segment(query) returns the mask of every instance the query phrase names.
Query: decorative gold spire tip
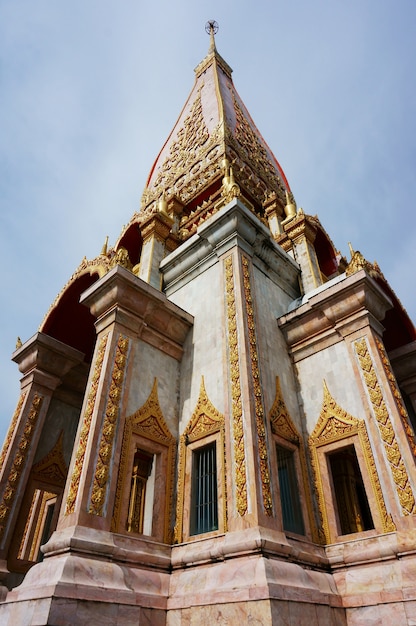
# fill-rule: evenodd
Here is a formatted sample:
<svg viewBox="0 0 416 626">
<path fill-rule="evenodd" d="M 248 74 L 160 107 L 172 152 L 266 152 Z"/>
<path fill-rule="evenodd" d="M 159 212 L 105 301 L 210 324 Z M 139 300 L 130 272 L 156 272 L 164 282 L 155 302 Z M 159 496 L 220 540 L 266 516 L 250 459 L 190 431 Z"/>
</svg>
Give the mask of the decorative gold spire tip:
<svg viewBox="0 0 416 626">
<path fill-rule="evenodd" d="M 18 349 L 22 346 L 22 342 L 19 336 L 18 336 L 16 341 L 16 345 L 15 348 Z"/>
<path fill-rule="evenodd" d="M 214 20 L 210 20 L 206 23 L 205 28 L 206 32 L 210 35 L 210 44 L 209 53 L 216 51 L 215 39 L 214 35 L 218 32 L 219 28 L 219 27 L 218 23 Z"/>
<path fill-rule="evenodd" d="M 108 244 L 109 236 L 107 235 L 101 251 L 101 255 L 107 255 L 108 249 Z"/>
</svg>

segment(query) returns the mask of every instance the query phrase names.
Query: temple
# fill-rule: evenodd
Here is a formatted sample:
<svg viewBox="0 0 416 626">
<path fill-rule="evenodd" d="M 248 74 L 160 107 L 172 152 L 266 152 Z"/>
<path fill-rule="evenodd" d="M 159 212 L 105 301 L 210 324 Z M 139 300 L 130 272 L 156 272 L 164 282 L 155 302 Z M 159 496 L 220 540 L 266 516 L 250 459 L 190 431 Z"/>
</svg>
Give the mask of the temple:
<svg viewBox="0 0 416 626">
<path fill-rule="evenodd" d="M 210 50 L 195 71 L 195 83 L 173 129 L 151 167 L 140 205 L 111 247 L 107 240 L 96 258 L 84 258 L 49 309 L 35 336 L 17 345 L 12 357 L 21 374 L 21 390 L 0 457 L 0 623 L 8 626 L 86 624 L 174 626 L 233 624 L 348 626 L 416 623 L 416 336 L 414 327 L 380 268 L 351 247 L 346 258 L 336 248 L 318 218 L 299 209 L 285 173 L 251 118 L 234 85 L 231 68 L 215 48 L 216 22 L 209 22 Z"/>
</svg>

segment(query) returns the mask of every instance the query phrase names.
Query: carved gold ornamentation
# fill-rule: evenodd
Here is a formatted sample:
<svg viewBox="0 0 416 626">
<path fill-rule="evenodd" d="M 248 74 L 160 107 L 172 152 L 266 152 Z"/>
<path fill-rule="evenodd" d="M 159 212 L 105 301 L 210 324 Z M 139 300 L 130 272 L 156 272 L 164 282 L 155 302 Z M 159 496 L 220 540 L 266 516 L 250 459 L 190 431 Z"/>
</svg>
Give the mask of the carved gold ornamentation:
<svg viewBox="0 0 416 626">
<path fill-rule="evenodd" d="M 94 372 L 91 381 L 86 408 L 84 414 L 83 422 L 81 430 L 79 442 L 66 503 L 65 516 L 75 511 L 75 503 L 79 487 L 80 479 L 83 466 L 91 423 L 93 413 L 96 400 L 98 387 L 100 379 L 105 352 L 107 344 L 108 335 L 104 335 L 100 340 L 94 367 Z"/>
<path fill-rule="evenodd" d="M 171 515 L 173 499 L 173 478 L 175 474 L 175 457 L 176 439 L 170 432 L 163 415 L 159 402 L 157 388 L 157 379 L 155 378 L 152 390 L 148 398 L 142 407 L 132 415 L 126 418 L 124 429 L 119 471 L 116 492 L 114 510 L 111 529 L 115 532 L 119 532 L 121 525 L 120 521 L 122 501 L 122 495 L 124 491 L 126 482 L 131 482 L 131 469 L 128 465 L 128 458 L 134 436 L 138 435 L 146 439 L 160 444 L 167 449 L 167 462 L 165 484 L 164 542 L 170 542 L 170 531 L 169 526 Z M 156 493 L 154 497 L 160 497 Z"/>
<path fill-rule="evenodd" d="M 402 421 L 403 427 L 406 433 L 410 446 L 415 457 L 416 457 L 416 447 L 415 434 L 409 420 L 408 413 L 406 409 L 394 374 L 383 343 L 376 337 L 376 342 L 387 378 L 399 412 Z"/>
<path fill-rule="evenodd" d="M 40 412 L 43 400 L 43 396 L 35 392 L 24 429 L 20 439 L 7 482 L 4 488 L 2 499 L 0 506 L 0 538 L 3 536 L 12 506 L 14 498 L 16 494 L 26 458 Z"/>
<path fill-rule="evenodd" d="M 221 453 L 223 460 L 221 482 L 222 487 L 223 515 L 223 521 L 224 533 L 227 529 L 227 500 L 226 477 L 225 429 L 224 416 L 213 406 L 206 393 L 204 382 L 204 378 L 202 376 L 199 397 L 197 403 L 191 418 L 188 424 L 180 438 L 179 449 L 178 480 L 178 490 L 176 520 L 175 528 L 174 532 L 175 542 L 179 543 L 182 541 L 183 525 L 183 517 L 185 493 L 185 469 L 186 447 L 188 444 L 201 439 L 218 432 L 220 433 L 220 439 Z"/>
<path fill-rule="evenodd" d="M 62 430 L 55 444 L 48 454 L 46 455 L 32 467 L 31 475 L 48 483 L 61 486 L 64 486 L 67 475 L 68 468 L 64 458 L 63 449 L 63 432 Z"/>
<path fill-rule="evenodd" d="M 108 481 L 110 474 L 114 438 L 116 430 L 123 383 L 129 345 L 129 338 L 120 335 L 117 344 L 106 408 L 94 477 L 89 510 L 90 513 L 99 516 L 103 515 L 104 507 L 108 489 Z"/>
<path fill-rule="evenodd" d="M 18 419 L 20 415 L 24 400 L 27 392 L 23 392 L 20 396 L 7 434 L 5 440 L 0 457 L 0 472 L 2 470 L 5 458 L 9 450 L 11 441 L 13 436 Z"/>
<path fill-rule="evenodd" d="M 320 543 L 322 538 L 316 527 L 313 511 L 312 499 L 309 487 L 309 483 L 306 454 L 303 441 L 296 428 L 291 418 L 287 408 L 282 394 L 279 377 L 276 375 L 276 393 L 274 401 L 269 414 L 269 417 L 273 434 L 293 444 L 298 448 L 305 496 L 312 536 L 314 541 Z"/>
<path fill-rule="evenodd" d="M 371 263 L 365 259 L 363 255 L 358 251 L 353 251 L 352 257 L 345 270 L 346 276 L 349 276 L 363 269 L 371 276 L 375 278 L 380 277 L 385 279 L 377 263 Z"/>
<path fill-rule="evenodd" d="M 354 343 L 359 364 L 361 368 L 363 376 L 376 420 L 378 425 L 380 435 L 383 442 L 386 455 L 389 462 L 397 493 L 402 509 L 403 515 L 408 515 L 416 513 L 416 505 L 415 500 L 406 469 L 395 434 L 383 394 L 365 338 L 362 338 Z"/>
<path fill-rule="evenodd" d="M 237 510 L 240 516 L 246 515 L 247 510 L 247 486 L 245 456 L 245 448 L 243 424 L 243 418 L 241 394 L 240 373 L 235 299 L 233 265 L 232 257 L 225 258 L 225 275 L 227 306 L 227 317 L 229 362 L 231 383 L 232 411 L 233 424 L 234 454 Z"/>
<path fill-rule="evenodd" d="M 318 458 L 318 448 L 328 444 L 341 441 L 346 437 L 357 436 L 361 446 L 376 502 L 382 526 L 383 532 L 390 532 L 396 529 L 391 516 L 387 511 L 366 427 L 364 421 L 353 417 L 338 405 L 331 395 L 324 380 L 324 397 L 321 412 L 314 430 L 309 438 L 309 444 L 315 477 L 315 481 L 323 532 L 325 537 L 325 543 L 331 543 L 331 537 L 326 508 L 320 466 Z"/>
<path fill-rule="evenodd" d="M 242 259 L 244 292 L 247 316 L 247 321 L 252 379 L 254 394 L 257 438 L 262 489 L 263 501 L 264 508 L 267 515 L 272 515 L 272 500 L 270 486 L 270 475 L 267 448 L 266 434 L 264 420 L 264 413 L 262 392 L 261 388 L 256 335 L 256 327 L 253 303 L 251 292 L 249 262 L 247 258 L 243 255 Z"/>
</svg>

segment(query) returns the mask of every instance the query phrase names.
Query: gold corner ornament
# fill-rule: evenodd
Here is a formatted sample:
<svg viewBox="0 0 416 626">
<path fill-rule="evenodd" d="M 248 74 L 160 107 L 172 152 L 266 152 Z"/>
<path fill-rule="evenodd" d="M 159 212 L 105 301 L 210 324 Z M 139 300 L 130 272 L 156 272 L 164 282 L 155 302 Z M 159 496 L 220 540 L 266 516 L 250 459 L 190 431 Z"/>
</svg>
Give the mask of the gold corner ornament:
<svg viewBox="0 0 416 626">
<path fill-rule="evenodd" d="M 167 469 L 165 487 L 164 538 L 164 542 L 170 542 L 170 522 L 173 500 L 173 478 L 175 474 L 175 459 L 176 439 L 169 430 L 161 409 L 158 396 L 158 381 L 155 377 L 153 386 L 147 399 L 141 408 L 126 418 L 124 429 L 114 507 L 111 528 L 112 532 L 122 532 L 121 525 L 122 495 L 125 489 L 126 481 L 131 482 L 131 470 L 128 466 L 128 456 L 134 441 L 135 435 L 164 446 L 167 452 Z"/>
<path fill-rule="evenodd" d="M 387 510 L 365 422 L 352 416 L 339 406 L 330 393 L 325 381 L 323 381 L 324 395 L 321 411 L 316 425 L 309 438 L 309 445 L 315 480 L 315 486 L 318 498 L 318 505 L 325 542 L 330 544 L 331 538 L 320 466 L 318 458 L 318 448 L 325 445 L 341 441 L 345 438 L 357 435 L 359 441 L 377 505 L 383 532 L 387 533 L 397 529 L 391 516 Z"/>
<path fill-rule="evenodd" d="M 351 243 L 350 245 L 350 249 L 352 257 L 345 270 L 346 276 L 349 276 L 361 270 L 365 270 L 372 278 L 379 277 L 384 278 L 377 263 L 371 263 L 365 259 L 361 252 L 352 250 Z"/>
<path fill-rule="evenodd" d="M 224 533 L 227 529 L 227 497 L 226 474 L 225 431 L 225 420 L 224 415 L 217 410 L 209 399 L 205 387 L 204 377 L 202 375 L 201 380 L 199 396 L 194 410 L 190 420 L 183 433 L 180 437 L 179 448 L 178 479 L 178 494 L 177 499 L 176 522 L 174 532 L 174 539 L 175 543 L 181 543 L 183 535 L 183 522 L 185 499 L 185 470 L 186 446 L 190 443 L 197 441 L 215 433 L 219 432 L 222 460 L 222 474 L 221 479 L 223 507 L 223 523 Z"/>
<path fill-rule="evenodd" d="M 314 516 L 311 492 L 309 485 L 307 462 L 305 447 L 301 437 L 290 415 L 283 397 L 279 376 L 276 376 L 276 393 L 274 401 L 269 413 L 269 418 L 273 434 L 290 443 L 296 446 L 299 452 L 299 457 L 301 468 L 303 484 L 306 497 L 306 502 L 312 537 L 315 542 L 322 543 L 322 537 L 317 528 Z"/>
<path fill-rule="evenodd" d="M 272 515 L 273 509 L 270 485 L 270 475 L 264 418 L 263 399 L 260 378 L 259 363 L 259 357 L 257 347 L 256 326 L 253 301 L 251 291 L 249 259 L 242 255 L 243 277 L 243 284 L 246 308 L 250 358 L 252 379 L 254 394 L 257 438 L 262 489 L 263 501 L 264 508 L 267 515 Z"/>
<path fill-rule="evenodd" d="M 416 459 L 416 445 L 415 434 L 409 420 L 409 416 L 403 401 L 403 399 L 398 386 L 396 378 L 392 370 L 391 365 L 384 346 L 382 342 L 376 337 L 376 343 L 389 384 L 396 403 L 407 438 L 413 454 Z"/>
<path fill-rule="evenodd" d="M 383 443 L 386 456 L 389 463 L 403 515 L 410 515 L 416 513 L 416 503 L 407 472 L 395 434 L 388 410 L 367 343 L 366 339 L 363 338 L 354 342 L 355 350 L 372 407 L 377 423 L 381 439 Z"/>
<path fill-rule="evenodd" d="M 0 539 L 3 535 L 7 524 L 8 519 L 19 484 L 20 478 L 23 471 L 27 456 L 41 408 L 44 397 L 36 392 L 33 397 L 31 407 L 29 411 L 25 426 L 16 451 L 8 478 L 4 488 L 0 505 Z"/>
<path fill-rule="evenodd" d="M 97 394 L 108 337 L 108 334 L 101 337 L 94 366 L 86 408 L 84 414 L 80 437 L 73 470 L 72 469 L 71 481 L 66 502 L 65 515 L 68 515 L 74 512 L 80 481 L 87 445 Z"/>
<path fill-rule="evenodd" d="M 234 460 L 236 487 L 236 498 L 237 510 L 240 516 L 246 515 L 248 506 L 245 449 L 241 392 L 240 373 L 235 300 L 234 281 L 233 258 L 230 256 L 224 260 L 227 313 L 227 329 L 229 356 L 229 365 L 231 384 L 231 407 L 233 431 L 233 440 Z"/>
<path fill-rule="evenodd" d="M 89 513 L 99 516 L 103 516 L 105 502 L 108 489 L 108 481 L 110 476 L 111 462 L 113 454 L 113 446 L 117 424 L 126 364 L 129 345 L 129 339 L 120 334 L 117 343 L 109 391 L 108 393 L 104 419 L 95 470 L 89 509 Z"/>
<path fill-rule="evenodd" d="M 3 467 L 4 461 L 9 450 L 18 419 L 20 415 L 24 400 L 26 396 L 27 392 L 22 392 L 20 396 L 14 413 L 12 419 L 10 426 L 8 430 L 2 450 L 0 457 L 0 473 Z"/>
</svg>

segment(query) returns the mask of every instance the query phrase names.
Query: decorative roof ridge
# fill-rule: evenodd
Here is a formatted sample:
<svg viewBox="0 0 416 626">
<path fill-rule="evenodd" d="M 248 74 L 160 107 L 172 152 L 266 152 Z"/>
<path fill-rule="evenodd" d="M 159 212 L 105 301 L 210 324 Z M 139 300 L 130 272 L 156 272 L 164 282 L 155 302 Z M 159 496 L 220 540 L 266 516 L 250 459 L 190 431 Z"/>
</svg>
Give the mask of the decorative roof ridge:
<svg viewBox="0 0 416 626">
<path fill-rule="evenodd" d="M 210 65 L 218 66 L 222 69 L 229 79 L 233 80 L 231 76 L 233 70 L 218 52 L 216 49 L 215 49 L 206 56 L 198 65 L 194 70 L 197 79 L 203 74 Z"/>
</svg>

